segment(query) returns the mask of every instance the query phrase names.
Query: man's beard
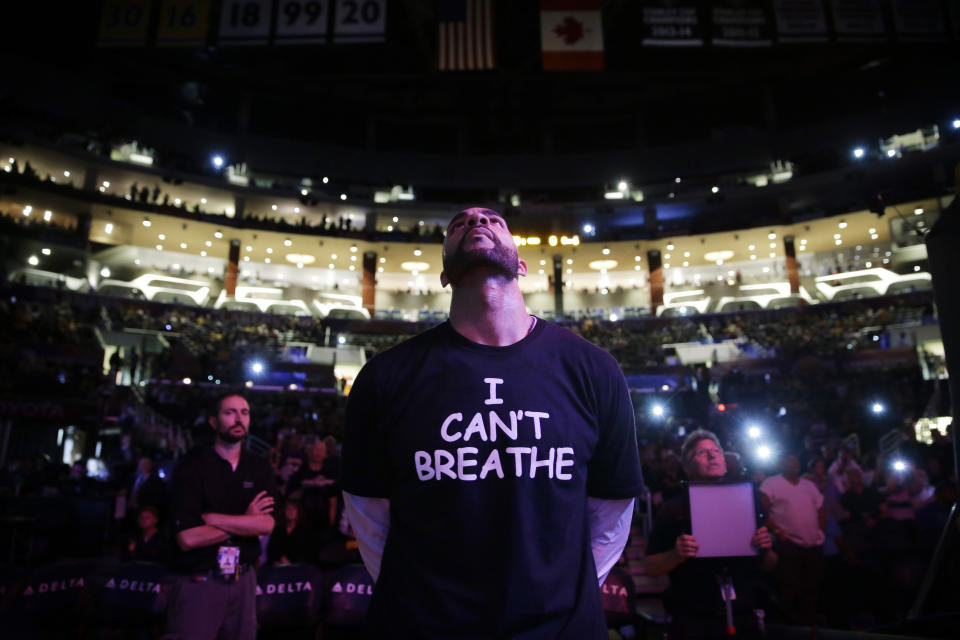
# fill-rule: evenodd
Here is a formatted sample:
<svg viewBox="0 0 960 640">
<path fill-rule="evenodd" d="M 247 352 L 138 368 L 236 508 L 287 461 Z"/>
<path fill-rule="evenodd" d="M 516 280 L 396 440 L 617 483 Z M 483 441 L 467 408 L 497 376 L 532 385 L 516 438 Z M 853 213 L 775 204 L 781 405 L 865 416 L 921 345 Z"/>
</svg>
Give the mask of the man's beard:
<svg viewBox="0 0 960 640">
<path fill-rule="evenodd" d="M 443 255 L 443 268 L 449 281 L 453 284 L 457 284 L 464 274 L 476 267 L 484 267 L 489 268 L 508 279 L 516 279 L 518 275 L 518 255 L 506 247 L 495 237 L 492 238 L 495 247 L 491 249 L 467 249 L 463 246 L 468 238 L 466 233 L 455 251 Z"/>
<path fill-rule="evenodd" d="M 230 444 L 234 444 L 243 440 L 244 440 L 247 434 L 245 429 L 241 435 L 233 434 L 233 426 L 224 429 L 220 429 L 217 434 L 219 439 L 224 442 Z"/>
</svg>

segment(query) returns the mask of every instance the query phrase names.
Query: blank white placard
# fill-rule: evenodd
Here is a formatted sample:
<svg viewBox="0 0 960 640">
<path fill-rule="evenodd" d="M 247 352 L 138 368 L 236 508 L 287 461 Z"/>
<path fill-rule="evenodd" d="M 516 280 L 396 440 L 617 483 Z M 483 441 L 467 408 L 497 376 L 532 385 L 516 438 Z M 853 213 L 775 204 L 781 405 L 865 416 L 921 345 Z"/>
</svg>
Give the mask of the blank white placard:
<svg viewBox="0 0 960 640">
<path fill-rule="evenodd" d="M 755 497 L 754 489 L 752 483 L 734 483 L 730 484 L 689 484 L 689 496 L 692 533 L 700 547 L 696 557 L 728 557 L 757 555 L 756 549 L 750 545 L 750 541 L 757 528 Z"/>
</svg>

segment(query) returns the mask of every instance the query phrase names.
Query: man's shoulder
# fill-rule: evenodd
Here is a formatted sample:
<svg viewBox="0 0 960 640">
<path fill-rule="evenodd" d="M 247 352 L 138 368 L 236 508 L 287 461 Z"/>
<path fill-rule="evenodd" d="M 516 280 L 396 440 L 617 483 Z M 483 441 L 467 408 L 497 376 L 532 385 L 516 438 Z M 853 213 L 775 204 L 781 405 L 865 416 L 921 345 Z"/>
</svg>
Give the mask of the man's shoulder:
<svg viewBox="0 0 960 640">
<path fill-rule="evenodd" d="M 620 371 L 619 365 L 614 357 L 605 350 L 566 328 L 550 322 L 538 320 L 544 324 L 542 336 L 544 342 L 552 343 L 551 349 L 563 356 L 568 356 L 574 358 L 581 358 L 599 366 L 610 366 Z"/>
<path fill-rule="evenodd" d="M 422 354 L 425 350 L 438 344 L 447 339 L 449 335 L 448 323 L 444 322 L 407 339 L 377 354 L 365 364 L 365 368 L 389 367 L 409 362 L 416 354 Z"/>
</svg>

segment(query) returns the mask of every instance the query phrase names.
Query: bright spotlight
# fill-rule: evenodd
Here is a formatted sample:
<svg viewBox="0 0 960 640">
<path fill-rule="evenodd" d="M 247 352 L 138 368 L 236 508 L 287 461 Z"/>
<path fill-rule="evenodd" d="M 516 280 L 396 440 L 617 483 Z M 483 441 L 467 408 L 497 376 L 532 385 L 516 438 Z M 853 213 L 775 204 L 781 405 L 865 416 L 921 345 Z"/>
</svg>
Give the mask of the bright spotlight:
<svg viewBox="0 0 960 640">
<path fill-rule="evenodd" d="M 585 224 L 584 226 L 583 224 L 583 229 L 584 233 L 588 234 L 592 234 L 594 230 L 594 227 L 590 224 Z"/>
<path fill-rule="evenodd" d="M 858 147 L 853 150 L 853 154 L 854 158 L 859 159 L 863 158 L 865 154 L 865 150 L 862 147 Z"/>
<path fill-rule="evenodd" d="M 262 373 L 264 369 L 264 366 L 260 361 L 256 361 L 251 364 L 251 369 L 253 373 L 258 374 Z"/>
<path fill-rule="evenodd" d="M 100 273 L 101 277 L 105 278 L 109 278 L 111 274 L 111 272 L 109 268 L 105 266 L 101 269 Z"/>
<path fill-rule="evenodd" d="M 892 467 L 896 472 L 904 472 L 907 470 L 907 466 L 906 462 L 900 459 L 893 460 Z"/>
<path fill-rule="evenodd" d="M 215 155 L 211 157 L 211 162 L 215 168 L 219 169 L 223 167 L 224 163 L 224 158 L 220 155 Z"/>
<path fill-rule="evenodd" d="M 752 425 L 748 427 L 747 432 L 748 436 L 752 439 L 758 439 L 762 435 L 762 431 L 757 425 Z"/>
<path fill-rule="evenodd" d="M 952 127 L 955 129 L 960 129 L 960 119 L 954 119 L 952 122 Z"/>
<path fill-rule="evenodd" d="M 878 415 L 883 413 L 886 410 L 883 404 L 879 402 L 872 403 L 871 409 L 873 413 Z"/>
<path fill-rule="evenodd" d="M 894 149 L 888 149 L 886 153 L 888 157 L 892 158 L 896 156 L 898 152 Z"/>
<path fill-rule="evenodd" d="M 337 340 L 338 344 L 342 345 L 346 344 L 346 338 L 343 336 L 338 336 Z"/>
<path fill-rule="evenodd" d="M 659 418 L 663 416 L 665 412 L 665 410 L 663 406 L 659 404 L 654 404 L 651 409 L 651 413 L 654 417 Z"/>
<path fill-rule="evenodd" d="M 766 445 L 760 445 L 756 450 L 756 455 L 758 459 L 763 460 L 769 460 L 772 456 L 772 451 L 770 447 Z"/>
</svg>

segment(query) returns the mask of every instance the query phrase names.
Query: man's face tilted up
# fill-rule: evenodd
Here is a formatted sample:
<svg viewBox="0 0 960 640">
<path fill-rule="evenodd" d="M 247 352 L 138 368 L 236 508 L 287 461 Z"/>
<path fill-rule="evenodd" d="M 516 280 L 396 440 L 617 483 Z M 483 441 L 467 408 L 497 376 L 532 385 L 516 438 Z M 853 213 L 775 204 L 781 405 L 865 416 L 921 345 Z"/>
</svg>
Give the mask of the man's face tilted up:
<svg viewBox="0 0 960 640">
<path fill-rule="evenodd" d="M 443 272 L 441 276 L 442 286 L 459 284 L 467 273 L 476 268 L 482 268 L 492 275 L 498 275 L 508 279 L 515 279 L 520 275 L 526 275 L 526 263 L 519 259 L 516 246 L 505 221 L 498 213 L 489 209 L 477 207 L 464 210 L 455 216 L 448 225 L 443 247 Z"/>
<path fill-rule="evenodd" d="M 217 415 L 210 418 L 210 423 L 216 432 L 219 440 L 231 444 L 242 441 L 247 435 L 249 431 L 250 420 L 249 405 L 243 397 L 234 395 L 226 397 L 221 400 Z"/>
<path fill-rule="evenodd" d="M 721 479 L 728 473 L 723 450 L 712 439 L 704 438 L 695 444 L 685 460 L 685 469 L 691 481 L 712 481 Z"/>
</svg>

